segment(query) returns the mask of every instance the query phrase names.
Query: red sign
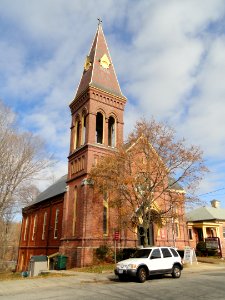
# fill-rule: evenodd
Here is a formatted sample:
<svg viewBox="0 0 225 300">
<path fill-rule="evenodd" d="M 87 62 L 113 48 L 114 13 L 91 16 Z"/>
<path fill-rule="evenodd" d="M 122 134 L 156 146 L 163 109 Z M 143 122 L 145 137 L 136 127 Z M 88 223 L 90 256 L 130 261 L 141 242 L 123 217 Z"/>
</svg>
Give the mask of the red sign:
<svg viewBox="0 0 225 300">
<path fill-rule="evenodd" d="M 120 236 L 118 231 L 117 230 L 114 234 L 114 238 L 117 242 L 119 240 Z"/>
</svg>

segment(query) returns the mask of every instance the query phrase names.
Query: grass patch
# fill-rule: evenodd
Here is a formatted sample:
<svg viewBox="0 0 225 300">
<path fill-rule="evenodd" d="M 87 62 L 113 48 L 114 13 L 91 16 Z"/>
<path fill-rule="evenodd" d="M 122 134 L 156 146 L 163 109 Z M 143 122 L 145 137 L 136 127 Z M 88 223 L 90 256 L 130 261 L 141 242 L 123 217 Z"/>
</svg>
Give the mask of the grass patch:
<svg viewBox="0 0 225 300">
<path fill-rule="evenodd" d="M 22 273 L 7 272 L 0 272 L 0 281 L 9 280 L 14 280 L 23 279 L 23 278 L 21 274 Z"/>
<path fill-rule="evenodd" d="M 104 265 L 100 264 L 102 265 L 96 265 L 87 267 L 79 268 L 71 269 L 78 272 L 80 272 L 95 273 L 99 273 L 110 272 L 114 270 L 115 266 L 115 264 L 102 264 Z"/>
<path fill-rule="evenodd" d="M 72 276 L 74 275 L 63 273 L 54 273 L 48 272 L 50 273 L 46 272 L 41 273 L 40 275 L 33 277 L 29 277 L 29 279 L 40 278 L 56 277 L 65 277 Z"/>
<path fill-rule="evenodd" d="M 26 280 L 42 278 L 57 277 L 73 276 L 71 274 L 59 273 L 51 273 L 45 272 L 40 274 L 40 275 L 32 277 L 23 277 L 21 273 L 22 272 L 0 272 L 0 281 L 13 280 Z"/>
</svg>

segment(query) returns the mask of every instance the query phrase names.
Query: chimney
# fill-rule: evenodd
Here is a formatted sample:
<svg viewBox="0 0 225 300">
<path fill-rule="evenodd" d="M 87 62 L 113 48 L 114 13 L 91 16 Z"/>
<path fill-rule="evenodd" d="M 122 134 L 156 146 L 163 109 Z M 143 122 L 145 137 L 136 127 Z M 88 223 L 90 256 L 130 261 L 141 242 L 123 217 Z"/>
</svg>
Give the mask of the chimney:
<svg viewBox="0 0 225 300">
<path fill-rule="evenodd" d="M 211 201 L 211 206 L 215 208 L 219 208 L 220 206 L 220 201 L 214 199 L 214 200 Z"/>
</svg>

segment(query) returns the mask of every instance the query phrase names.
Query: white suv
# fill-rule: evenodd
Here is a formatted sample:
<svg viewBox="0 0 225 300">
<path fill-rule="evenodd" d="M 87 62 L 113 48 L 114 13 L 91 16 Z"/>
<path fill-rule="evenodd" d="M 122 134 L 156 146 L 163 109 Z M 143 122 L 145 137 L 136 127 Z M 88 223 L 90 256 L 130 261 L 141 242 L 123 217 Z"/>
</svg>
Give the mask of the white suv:
<svg viewBox="0 0 225 300">
<path fill-rule="evenodd" d="M 115 273 L 120 278 L 118 279 L 122 280 L 126 277 L 136 277 L 139 282 L 144 282 L 149 275 L 164 274 L 171 274 L 175 278 L 179 278 L 181 275 L 181 271 L 183 268 L 181 257 L 175 249 L 171 247 L 149 247 L 147 248 L 142 248 L 137 250 L 134 254 L 132 258 L 118 262 L 116 266 Z"/>
</svg>

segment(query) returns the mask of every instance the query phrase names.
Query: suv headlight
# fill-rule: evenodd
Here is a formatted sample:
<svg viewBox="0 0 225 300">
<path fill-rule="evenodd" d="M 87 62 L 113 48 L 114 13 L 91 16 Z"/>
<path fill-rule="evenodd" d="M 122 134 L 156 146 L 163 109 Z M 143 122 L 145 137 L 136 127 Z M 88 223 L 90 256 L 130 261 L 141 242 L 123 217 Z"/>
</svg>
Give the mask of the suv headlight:
<svg viewBox="0 0 225 300">
<path fill-rule="evenodd" d="M 134 264 L 130 264 L 126 267 L 129 269 L 137 269 L 138 265 Z"/>
</svg>

